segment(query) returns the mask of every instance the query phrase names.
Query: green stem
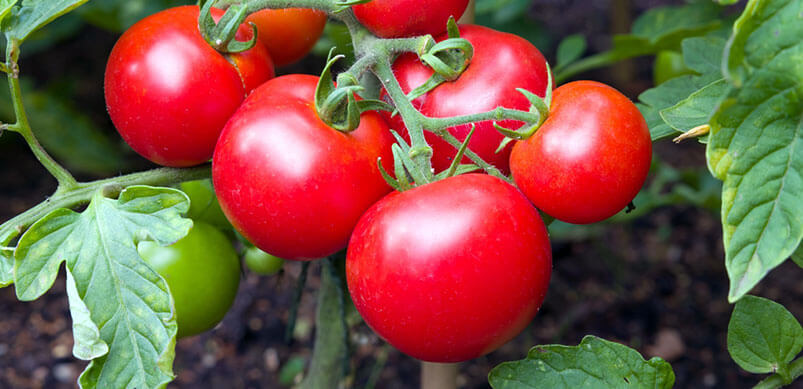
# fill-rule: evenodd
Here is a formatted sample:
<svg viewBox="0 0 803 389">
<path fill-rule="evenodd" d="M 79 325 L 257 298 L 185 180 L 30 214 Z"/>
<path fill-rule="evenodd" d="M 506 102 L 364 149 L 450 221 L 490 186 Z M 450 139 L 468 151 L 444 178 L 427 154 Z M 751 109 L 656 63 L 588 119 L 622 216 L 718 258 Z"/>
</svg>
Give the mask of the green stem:
<svg viewBox="0 0 803 389">
<path fill-rule="evenodd" d="M 0 246 L 8 246 L 14 238 L 18 236 L 34 223 L 54 210 L 61 208 L 72 208 L 87 204 L 95 193 L 102 190 L 106 196 L 113 197 L 117 195 L 125 188 L 132 185 L 166 186 L 182 182 L 207 178 L 211 177 L 211 165 L 207 164 L 197 167 L 184 169 L 168 168 L 163 168 L 85 183 L 78 183 L 72 188 L 58 191 L 51 197 L 34 207 L 0 225 Z"/>
<path fill-rule="evenodd" d="M 538 115 L 523 111 L 501 107 L 489 111 L 475 114 L 443 118 L 434 118 L 426 117 L 424 127 L 434 132 L 440 131 L 450 127 L 491 120 L 495 121 L 508 120 L 516 120 L 526 122 L 537 122 L 539 119 Z"/>
<path fill-rule="evenodd" d="M 7 75 L 14 110 L 17 122 L 8 126 L 9 130 L 19 133 L 26 141 L 35 156 L 39 161 L 58 182 L 58 188 L 57 193 L 60 191 L 66 191 L 75 188 L 78 184 L 74 177 L 64 168 L 49 155 L 36 138 L 31 127 L 23 104 L 20 84 L 17 71 L 12 71 Z M 15 40 L 11 39 L 7 42 L 6 57 L 6 67 L 13 69 L 17 69 L 16 65 L 19 53 L 18 44 Z"/>
<path fill-rule="evenodd" d="M 788 374 L 783 375 L 778 373 L 772 375 L 758 383 L 753 389 L 769 389 L 780 388 L 786 385 L 789 385 L 802 375 L 803 377 L 803 358 L 799 358 L 791 362 L 788 366 L 786 370 Z"/>
</svg>

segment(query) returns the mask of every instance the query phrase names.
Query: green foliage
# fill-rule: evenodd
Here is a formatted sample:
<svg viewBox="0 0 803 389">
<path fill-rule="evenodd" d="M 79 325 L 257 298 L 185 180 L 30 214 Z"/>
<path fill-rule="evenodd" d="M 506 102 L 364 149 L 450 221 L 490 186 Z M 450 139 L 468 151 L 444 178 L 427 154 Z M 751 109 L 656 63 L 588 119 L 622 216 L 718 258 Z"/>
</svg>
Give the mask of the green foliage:
<svg viewBox="0 0 803 389">
<path fill-rule="evenodd" d="M 592 336 L 586 336 L 578 346 L 549 345 L 532 347 L 525 360 L 503 363 L 492 370 L 489 375 L 489 382 L 494 389 L 579 388 L 670 388 L 674 385 L 675 377 L 670 365 L 660 358 L 653 358 L 647 361 L 636 351 L 618 343 L 611 342 Z"/>
<path fill-rule="evenodd" d="M 798 248 L 792 256 L 791 258 L 798 266 L 803 267 L 803 245 L 802 245 L 798 247 Z"/>
<path fill-rule="evenodd" d="M 136 245 L 141 240 L 154 240 L 163 245 L 172 243 L 185 236 L 192 222 L 179 216 L 189 208 L 185 194 L 173 189 L 133 186 L 123 191 L 117 200 L 105 198 L 99 191 L 82 214 L 65 209 L 57 209 L 35 223 L 20 239 L 15 254 L 15 286 L 18 299 L 28 301 L 38 298 L 52 286 L 63 261 L 70 276 L 68 288 L 74 322 L 75 356 L 93 360 L 78 380 L 83 388 L 106 387 L 162 387 L 172 379 L 172 364 L 177 327 L 172 303 L 166 282 L 143 261 L 137 252 Z"/>
<path fill-rule="evenodd" d="M 734 34 L 728 44 L 724 62 L 727 68 L 726 77 L 734 86 L 711 119 L 711 133 L 707 153 L 709 168 L 716 177 L 724 181 L 722 217 L 727 270 L 731 281 L 729 300 L 736 301 L 746 294 L 771 270 L 786 260 L 796 249 L 803 238 L 803 169 L 803 52 L 803 24 L 799 21 L 803 8 L 803 0 L 777 0 L 773 1 L 751 1 L 734 27 Z"/>
<path fill-rule="evenodd" d="M 584 54 L 587 48 L 587 43 L 585 37 L 580 34 L 576 34 L 567 37 L 563 40 L 560 43 L 557 50 L 555 69 L 560 70 L 560 69 L 577 60 Z"/>
<path fill-rule="evenodd" d="M 800 324 L 786 308 L 768 299 L 746 295 L 736 305 L 728 327 L 727 343 L 729 352 L 736 363 L 748 372 L 760 374 L 786 370 L 786 366 L 803 350 L 803 329 Z"/>
<path fill-rule="evenodd" d="M 195 4 L 195 1 L 189 0 L 94 0 L 76 12 L 84 19 L 92 24 L 110 31 L 122 32 L 135 23 L 145 17 L 167 8 L 182 5 Z"/>
<path fill-rule="evenodd" d="M 0 288 L 7 287 L 13 283 L 13 250 L 10 248 L 0 247 Z"/>
<path fill-rule="evenodd" d="M 22 0 L 20 4 L 14 7 L 11 12 L 12 16 L 4 27 L 5 34 L 8 39 L 16 40 L 21 42 L 27 39 L 30 34 L 59 17 L 84 4 L 88 0 Z"/>
<path fill-rule="evenodd" d="M 701 125 L 708 124 L 712 113 L 721 101 L 723 97 L 730 89 L 730 84 L 722 78 L 709 84 L 690 95 L 690 96 L 671 107 L 666 108 L 660 111 L 661 118 L 671 127 L 675 130 L 681 132 L 687 131 Z"/>
</svg>

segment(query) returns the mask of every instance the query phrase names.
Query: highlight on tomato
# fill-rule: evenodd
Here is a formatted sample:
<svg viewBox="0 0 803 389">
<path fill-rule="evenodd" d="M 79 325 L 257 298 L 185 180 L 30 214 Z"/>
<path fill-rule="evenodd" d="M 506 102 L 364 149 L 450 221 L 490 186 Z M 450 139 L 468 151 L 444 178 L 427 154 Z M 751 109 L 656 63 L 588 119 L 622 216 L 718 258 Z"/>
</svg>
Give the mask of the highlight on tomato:
<svg viewBox="0 0 803 389">
<path fill-rule="evenodd" d="M 200 10 L 197 6 L 182 6 L 165 10 L 141 20 L 125 32 L 116 43 L 108 59 L 104 82 L 105 99 L 109 114 L 120 135 L 136 152 L 153 162 L 164 166 L 177 167 L 193 166 L 211 159 L 217 139 L 226 122 L 253 88 L 274 76 L 273 64 L 267 50 L 260 44 L 243 53 L 221 54 L 209 45 L 201 35 L 198 24 Z M 242 24 L 235 39 L 246 41 L 253 37 L 252 30 Z M 221 18 L 223 11 L 212 8 L 212 17 Z"/>
</svg>

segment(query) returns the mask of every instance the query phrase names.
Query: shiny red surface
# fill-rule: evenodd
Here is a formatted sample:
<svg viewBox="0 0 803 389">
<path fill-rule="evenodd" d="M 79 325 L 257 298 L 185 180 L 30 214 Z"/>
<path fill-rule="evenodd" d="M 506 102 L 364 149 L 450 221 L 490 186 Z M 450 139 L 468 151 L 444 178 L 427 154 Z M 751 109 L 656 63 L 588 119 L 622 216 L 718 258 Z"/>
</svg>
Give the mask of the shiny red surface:
<svg viewBox="0 0 803 389">
<path fill-rule="evenodd" d="M 612 87 L 593 81 L 579 81 L 566 84 L 555 90 L 549 118 L 531 139 L 516 143 L 511 156 L 511 168 L 516 183 L 537 208 L 562 221 L 580 224 L 593 223 L 606 219 L 624 209 L 642 187 L 650 168 L 652 153 L 650 132 L 644 118 L 632 102 Z"/>
<path fill-rule="evenodd" d="M 479 26 L 463 25 L 460 29 L 462 37 L 468 40 L 474 47 L 475 54 L 469 66 L 459 79 L 453 82 L 446 82 L 413 102 L 424 115 L 432 117 L 447 117 L 479 113 L 492 110 L 498 106 L 528 111 L 530 107 L 529 101 L 515 89 L 522 88 L 544 97 L 548 81 L 545 59 L 536 47 L 521 37 Z M 469 144 L 470 148 L 486 161 L 502 170 L 505 174 L 509 173 L 509 158 L 512 144 L 496 154 L 496 150 L 504 138 L 493 126 L 493 121 L 476 122 L 477 128 Z M 405 54 L 394 63 L 394 71 L 405 93 L 409 92 L 425 82 L 434 73 L 412 54 Z M 432 162 L 436 172 L 447 170 L 458 150 L 428 131 L 425 137 L 434 150 Z M 462 142 L 470 131 L 471 125 L 461 125 L 448 130 Z M 406 128 L 398 115 L 388 120 L 393 128 L 406 134 Z M 500 125 L 517 130 L 523 123 L 516 121 L 500 121 Z M 470 163 L 469 158 L 464 158 L 462 163 Z M 445 35 L 438 40 L 447 39 Z"/>
<path fill-rule="evenodd" d="M 551 251 L 546 229 L 537 211 L 517 189 L 497 178 L 481 174 L 470 174 L 450 178 L 400 193 L 396 192 L 383 199 L 366 212 L 356 227 L 348 248 L 346 269 L 348 286 L 355 305 L 367 324 L 379 335 L 399 350 L 418 359 L 435 362 L 455 362 L 476 358 L 497 348 L 518 334 L 533 318 L 544 300 L 551 273 Z"/>
<path fill-rule="evenodd" d="M 228 119 L 242 102 L 247 92 L 273 76 L 273 66 L 266 49 L 259 45 L 245 53 L 232 55 L 231 59 L 237 67 L 206 43 L 201 36 L 197 23 L 199 12 L 195 5 L 168 9 L 141 20 L 122 35 L 111 52 L 107 65 L 104 84 L 107 108 L 115 126 L 125 141 L 142 156 L 160 165 L 178 167 L 192 166 L 209 160 L 220 132 Z M 243 25 L 237 35 L 242 40 L 247 40 L 252 33 Z M 219 17 L 223 12 L 216 10 L 215 15 Z"/>
<path fill-rule="evenodd" d="M 286 259 L 306 260 L 324 257 L 344 248 L 359 217 L 374 203 L 391 190 L 382 178 L 377 167 L 377 158 L 381 157 L 389 170 L 392 162 L 391 147 L 393 140 L 383 119 L 375 112 L 363 113 L 359 128 L 347 134 L 332 129 L 318 118 L 312 101 L 318 77 L 305 75 L 290 75 L 274 79 L 255 89 L 227 124 L 220 137 L 213 160 L 213 182 L 222 209 L 237 230 L 262 250 Z"/>
<path fill-rule="evenodd" d="M 446 31 L 449 17 L 454 16 L 456 20 L 460 18 L 466 10 L 469 0 L 443 0 L 431 1 L 409 0 L 374 0 L 368 3 L 351 6 L 358 20 L 377 36 L 384 38 L 399 38 L 430 34 L 434 36 Z"/>
</svg>

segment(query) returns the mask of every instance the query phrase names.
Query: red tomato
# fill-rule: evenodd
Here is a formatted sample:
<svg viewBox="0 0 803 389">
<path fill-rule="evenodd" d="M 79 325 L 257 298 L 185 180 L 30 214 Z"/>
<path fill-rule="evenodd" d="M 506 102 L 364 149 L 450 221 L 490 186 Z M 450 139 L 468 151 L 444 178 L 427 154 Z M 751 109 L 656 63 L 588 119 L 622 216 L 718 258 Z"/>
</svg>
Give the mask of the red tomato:
<svg viewBox="0 0 803 389">
<path fill-rule="evenodd" d="M 296 8 L 289 9 L 265 9 L 249 15 L 245 22 L 254 23 L 258 29 L 259 40 L 268 50 L 276 66 L 283 66 L 296 62 L 309 53 L 322 34 L 327 18 L 327 14 L 319 10 Z"/>
<path fill-rule="evenodd" d="M 469 174 L 454 177 L 385 197 L 365 213 L 356 227 L 348 248 L 346 268 L 348 287 L 356 307 L 369 326 L 379 335 L 402 352 L 422 360 L 436 362 L 458 362 L 478 357 L 496 349 L 522 331 L 533 318 L 544 299 L 551 273 L 551 251 L 546 229 L 537 211 L 518 190 L 498 178 L 481 174 Z"/>
<path fill-rule="evenodd" d="M 360 216 L 374 203 L 391 190 L 380 175 L 376 162 L 379 157 L 388 164 L 392 161 L 391 147 L 393 140 L 386 124 L 378 113 L 368 112 L 362 115 L 360 125 L 354 132 L 342 133 L 331 128 L 318 118 L 313 100 L 318 77 L 305 75 L 288 75 L 271 80 L 255 90 L 246 100 L 225 127 L 216 148 L 213 163 L 213 182 L 221 207 L 235 228 L 260 249 L 285 259 L 306 260 L 328 256 L 344 248 Z"/>
<path fill-rule="evenodd" d="M 538 49 L 523 38 L 484 27 L 464 24 L 460 29 L 461 37 L 467 39 L 474 46 L 475 54 L 469 66 L 457 81 L 445 83 L 412 102 L 423 114 L 432 117 L 447 117 L 485 112 L 500 106 L 527 111 L 531 103 L 515 89 L 522 88 L 541 96 L 545 96 L 548 79 L 545 59 Z M 505 174 L 509 173 L 509 157 L 512 144 L 496 154 L 496 150 L 504 138 L 493 126 L 493 121 L 476 122 L 477 127 L 468 147 L 485 160 L 498 168 Z M 405 93 L 421 85 L 433 74 L 432 70 L 419 61 L 415 54 L 405 54 L 394 63 L 394 71 Z M 426 133 L 426 139 L 434 151 L 432 162 L 436 172 L 447 170 L 458 151 L 433 133 Z M 448 129 L 452 134 L 462 141 L 470 133 L 471 125 L 464 125 Z M 399 115 L 388 117 L 391 127 L 406 133 L 406 128 Z M 502 121 L 497 124 L 517 130 L 523 123 L 516 121 Z M 470 163 L 469 158 L 464 158 L 463 163 Z M 445 35 L 437 40 L 447 39 Z"/>
<path fill-rule="evenodd" d="M 125 141 L 142 156 L 160 165 L 182 167 L 200 164 L 210 159 L 220 131 L 250 90 L 274 76 L 273 66 L 266 49 L 259 45 L 244 53 L 228 55 L 231 62 L 204 41 L 198 27 L 199 10 L 197 6 L 184 6 L 169 9 L 143 19 L 124 33 L 113 48 L 107 64 L 104 84 L 107 108 L 115 126 Z M 248 40 L 252 32 L 243 25 L 237 35 L 239 40 Z M 219 9 L 212 13 L 219 18 L 223 14 Z"/>
<path fill-rule="evenodd" d="M 571 223 L 583 224 L 601 221 L 621 211 L 636 195 L 643 185 L 650 167 L 652 154 L 650 133 L 644 118 L 634 104 L 626 97 L 613 88 L 595 81 L 579 81 L 566 84 L 555 90 L 549 118 L 531 139 L 516 143 L 511 156 L 511 169 L 516 183 L 536 207 L 559 220 Z"/>
<path fill-rule="evenodd" d="M 470 0 L 443 0 L 431 1 L 409 0 L 374 0 L 370 2 L 352 6 L 355 15 L 360 22 L 374 34 L 383 38 L 398 38 L 425 35 L 437 35 L 446 31 L 449 17 L 454 16 L 456 20 L 462 16 Z"/>
</svg>

